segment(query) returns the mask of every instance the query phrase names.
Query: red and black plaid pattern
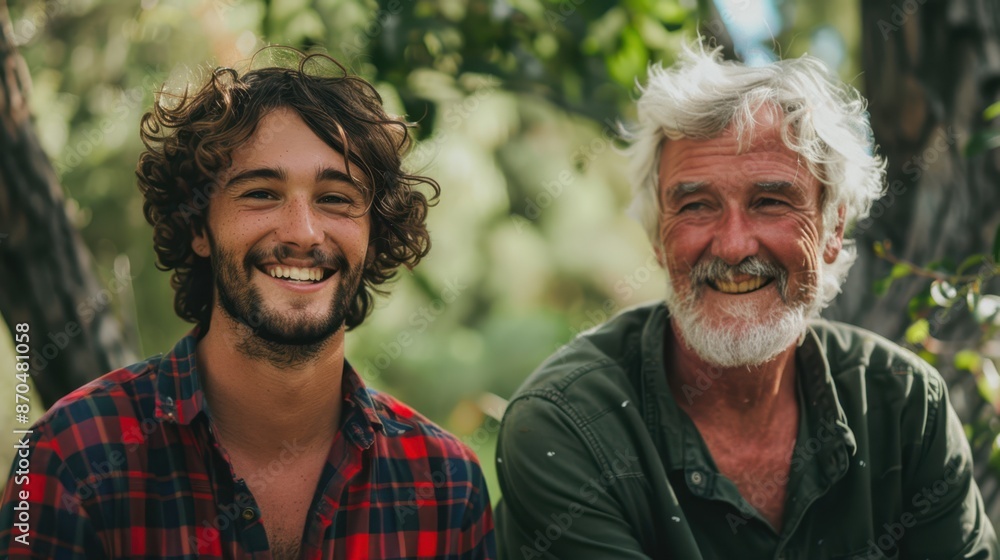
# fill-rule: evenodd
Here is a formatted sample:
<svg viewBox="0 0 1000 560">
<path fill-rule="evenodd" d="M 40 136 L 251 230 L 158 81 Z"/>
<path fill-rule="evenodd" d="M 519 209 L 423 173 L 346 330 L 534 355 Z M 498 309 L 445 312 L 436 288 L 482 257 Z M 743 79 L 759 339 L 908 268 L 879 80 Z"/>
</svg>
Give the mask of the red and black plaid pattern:
<svg viewBox="0 0 1000 560">
<path fill-rule="evenodd" d="M 297 443 L 289 441 L 279 460 L 245 479 L 236 479 L 226 455 L 213 435 L 195 364 L 196 332 L 190 333 L 167 354 L 105 375 L 63 398 L 44 415 L 26 441 L 29 452 L 27 476 L 19 475 L 16 459 L 0 507 L 0 558 L 73 558 L 188 559 L 197 558 L 271 558 L 262 517 L 248 487 L 282 483 L 283 465 L 296 459 Z M 389 396 L 366 388 L 357 373 L 346 362 L 343 380 L 345 410 L 307 519 L 300 557 L 307 559 L 414 558 L 495 559 L 496 555 L 490 502 L 480 465 L 470 449 L 412 409 Z M 16 524 L 27 517 L 27 547 Z"/>
</svg>

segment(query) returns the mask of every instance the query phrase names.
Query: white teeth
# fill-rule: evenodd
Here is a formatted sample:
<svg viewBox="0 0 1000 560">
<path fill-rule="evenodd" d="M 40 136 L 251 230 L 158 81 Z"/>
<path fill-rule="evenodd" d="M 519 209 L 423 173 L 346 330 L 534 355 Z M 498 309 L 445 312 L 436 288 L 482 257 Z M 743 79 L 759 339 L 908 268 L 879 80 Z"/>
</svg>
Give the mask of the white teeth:
<svg viewBox="0 0 1000 560">
<path fill-rule="evenodd" d="M 323 277 L 323 271 L 319 268 L 303 268 L 283 266 L 274 266 L 269 270 L 269 274 L 273 277 L 278 278 L 286 278 L 299 281 L 320 281 Z"/>
</svg>

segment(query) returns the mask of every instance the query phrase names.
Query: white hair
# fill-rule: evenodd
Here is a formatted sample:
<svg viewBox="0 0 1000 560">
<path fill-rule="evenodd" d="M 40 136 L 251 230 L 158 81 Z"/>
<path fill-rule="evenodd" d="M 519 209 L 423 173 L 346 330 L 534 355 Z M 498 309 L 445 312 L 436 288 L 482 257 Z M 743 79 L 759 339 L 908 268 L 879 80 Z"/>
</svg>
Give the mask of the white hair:
<svg viewBox="0 0 1000 560">
<path fill-rule="evenodd" d="M 839 222 L 838 209 L 843 208 L 847 227 L 867 216 L 873 202 L 884 193 L 885 160 L 874 153 L 873 138 L 866 111 L 866 102 L 855 89 L 834 77 L 820 60 L 808 56 L 775 62 L 759 68 L 722 60 L 721 48 L 709 49 L 700 41 L 683 47 L 676 64 L 667 69 L 658 64 L 650 65 L 648 82 L 637 103 L 638 124 L 624 135 L 629 142 L 629 173 L 635 195 L 628 213 L 642 224 L 655 248 L 661 246 L 658 229 L 660 213 L 658 176 L 662 146 L 664 139 L 712 139 L 733 125 L 741 148 L 752 142 L 757 110 L 769 105 L 782 110 L 782 141 L 806 161 L 807 168 L 822 184 L 823 247 L 833 236 Z M 836 296 L 856 255 L 854 246 L 847 241 L 833 264 L 821 268 L 817 313 Z"/>
</svg>

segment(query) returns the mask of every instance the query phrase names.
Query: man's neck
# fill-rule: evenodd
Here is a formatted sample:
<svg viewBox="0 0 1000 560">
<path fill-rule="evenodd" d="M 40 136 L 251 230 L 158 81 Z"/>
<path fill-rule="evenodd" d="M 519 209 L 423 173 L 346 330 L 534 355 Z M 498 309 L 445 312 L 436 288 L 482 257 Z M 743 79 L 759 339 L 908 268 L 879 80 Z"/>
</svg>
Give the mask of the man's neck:
<svg viewBox="0 0 1000 560">
<path fill-rule="evenodd" d="M 678 405 L 701 427 L 742 433 L 749 437 L 759 436 L 766 437 L 776 423 L 781 422 L 797 405 L 795 378 L 795 346 L 790 347 L 768 362 L 759 365 L 724 368 L 708 364 L 683 343 L 674 329 L 670 329 L 667 336 L 665 361 L 668 366 L 668 381 Z"/>
<path fill-rule="evenodd" d="M 212 420 L 226 446 L 249 452 L 264 459 L 292 444 L 301 449 L 327 448 L 338 428 L 342 403 L 342 382 L 344 359 L 344 329 L 340 330 L 328 340 L 322 351 L 307 362 L 285 367 L 247 356 L 238 349 L 249 334 L 246 327 L 217 312 L 213 315 L 210 329 L 198 343 L 196 355 L 201 384 L 212 413 Z"/>
</svg>

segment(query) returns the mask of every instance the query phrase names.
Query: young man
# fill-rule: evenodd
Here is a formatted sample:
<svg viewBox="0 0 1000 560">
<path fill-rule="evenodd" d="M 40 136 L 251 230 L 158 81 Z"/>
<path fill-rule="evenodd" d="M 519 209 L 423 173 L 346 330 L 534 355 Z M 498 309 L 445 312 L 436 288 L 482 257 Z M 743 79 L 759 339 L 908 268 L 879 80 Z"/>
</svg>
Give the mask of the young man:
<svg viewBox="0 0 1000 560">
<path fill-rule="evenodd" d="M 380 284 L 393 276 L 398 265 L 415 266 L 430 248 L 425 219 L 429 200 L 415 188 L 422 183 L 439 193 L 435 182 L 400 170 L 401 155 L 410 144 L 406 122 L 387 116 L 373 87 L 323 55 L 302 56 L 296 68 L 264 68 L 243 73 L 219 68 L 198 92 L 168 101 L 164 94 L 142 121 L 141 133 L 146 149 L 136 170 L 161 267 L 172 270 L 177 314 L 198 325 L 167 354 L 105 375 L 62 399 L 32 428 L 28 476 L 11 476 L 0 513 L 0 555 L 12 558 L 494 558 L 495 550 L 488 493 L 476 456 L 458 440 L 392 397 L 368 389 L 344 357 L 344 331 L 363 322 Z M 29 530 L 25 539 L 14 527 L 26 507 Z M 336 67 L 330 76 L 306 71 L 324 65 Z"/>
<path fill-rule="evenodd" d="M 787 60 L 756 69 L 720 60 L 719 54 L 695 47 L 669 69 L 653 68 L 638 105 L 639 126 L 631 150 L 635 205 L 668 278 L 665 302 L 629 310 L 574 341 L 537 370 L 507 407 L 496 454 L 503 497 L 497 520 L 502 553 L 508 558 L 654 558 L 703 559 L 762 558 L 997 558 L 997 542 L 973 476 L 969 446 L 938 372 L 911 353 L 862 329 L 812 319 L 838 292 L 854 255 L 843 243 L 844 226 L 864 217 L 883 187 L 883 161 L 874 154 L 862 99 L 813 59 Z"/>
</svg>

